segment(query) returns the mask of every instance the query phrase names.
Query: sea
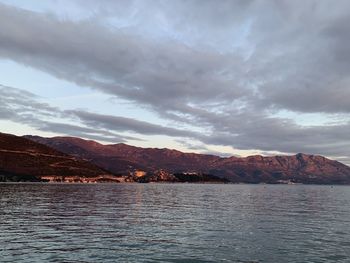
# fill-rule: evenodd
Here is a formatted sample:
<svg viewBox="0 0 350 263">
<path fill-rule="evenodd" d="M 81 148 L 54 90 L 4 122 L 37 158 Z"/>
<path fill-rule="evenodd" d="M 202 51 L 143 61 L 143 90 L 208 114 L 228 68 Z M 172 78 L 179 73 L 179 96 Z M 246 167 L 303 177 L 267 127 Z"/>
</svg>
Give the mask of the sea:
<svg viewBox="0 0 350 263">
<path fill-rule="evenodd" d="M 192 184 L 66 184 L 32 183 L 0 183 L 0 262 L 174 262 L 178 263 L 193 262 L 282 262 L 350 262 L 350 186 L 284 185 Z"/>
</svg>

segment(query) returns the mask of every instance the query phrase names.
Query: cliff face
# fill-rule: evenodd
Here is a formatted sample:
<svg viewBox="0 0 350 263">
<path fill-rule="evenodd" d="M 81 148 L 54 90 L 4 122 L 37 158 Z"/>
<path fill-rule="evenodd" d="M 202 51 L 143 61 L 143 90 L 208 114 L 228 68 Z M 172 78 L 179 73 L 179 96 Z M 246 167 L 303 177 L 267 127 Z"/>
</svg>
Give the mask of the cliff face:
<svg viewBox="0 0 350 263">
<path fill-rule="evenodd" d="M 83 161 L 54 149 L 25 138 L 7 134 L 0 133 L 0 181 L 31 181 L 40 180 L 41 177 L 48 176 L 73 176 L 92 177 L 107 174 L 107 172 L 93 164 Z"/>
<path fill-rule="evenodd" d="M 88 141 L 78 138 L 64 137 L 44 138 L 40 137 L 26 136 L 31 139 L 47 145 L 63 152 L 87 159 L 93 163 L 111 171 L 115 173 L 124 173 L 129 170 L 134 169 L 138 169 L 152 172 L 159 169 L 172 173 L 194 172 L 198 173 L 209 174 L 226 178 L 233 182 L 259 183 L 263 182 L 270 183 L 285 183 L 289 181 L 299 183 L 338 184 L 350 184 L 350 167 L 336 161 L 330 160 L 321 156 L 299 154 L 291 156 L 276 156 L 272 157 L 252 156 L 244 158 L 231 157 L 227 158 L 222 158 L 217 156 L 188 153 L 183 153 L 179 151 L 166 149 L 143 148 L 131 146 L 124 144 L 103 145 L 93 141 Z"/>
</svg>

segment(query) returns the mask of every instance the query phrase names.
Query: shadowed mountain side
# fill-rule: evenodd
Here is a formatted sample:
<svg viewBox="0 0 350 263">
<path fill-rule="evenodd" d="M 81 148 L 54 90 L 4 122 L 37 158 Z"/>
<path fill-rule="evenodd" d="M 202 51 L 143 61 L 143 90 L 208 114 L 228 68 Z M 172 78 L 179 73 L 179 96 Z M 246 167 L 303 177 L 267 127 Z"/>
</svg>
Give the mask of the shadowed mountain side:
<svg viewBox="0 0 350 263">
<path fill-rule="evenodd" d="M 76 158 L 49 147 L 25 138 L 7 134 L 0 133 L 0 181 L 16 180 L 23 181 L 28 180 L 32 182 L 36 176 L 39 181 L 41 177 L 50 176 L 61 176 L 98 177 L 96 176 L 107 175 L 111 176 L 111 174 L 93 164 Z"/>
<path fill-rule="evenodd" d="M 62 137 L 46 138 L 35 136 L 25 136 L 32 140 L 49 146 L 66 153 L 89 160 L 95 164 L 116 173 L 124 173 L 133 169 L 138 169 L 152 172 L 158 169 L 162 169 L 170 173 L 174 173 L 193 172 L 197 173 L 210 174 L 228 179 L 233 182 L 258 183 L 286 183 L 290 182 L 299 183 L 336 184 L 350 184 L 350 167 L 336 161 L 330 160 L 324 157 L 315 155 L 298 154 L 291 156 L 276 156 L 272 157 L 252 156 L 244 158 L 231 157 L 227 158 L 222 158 L 218 156 L 189 153 L 185 153 L 175 150 L 151 148 L 143 148 L 120 144 L 104 145 L 96 142 L 70 137 Z"/>
<path fill-rule="evenodd" d="M 46 145 L 50 147 L 75 157 L 80 158 L 93 163 L 109 171 L 113 172 L 117 174 L 123 174 L 129 171 L 134 169 L 147 170 L 147 166 L 143 166 L 142 164 L 133 162 L 133 159 L 129 160 L 127 158 L 130 155 L 126 155 L 126 160 L 125 158 L 124 160 L 119 150 L 111 146 L 107 145 L 103 145 L 94 141 L 79 139 L 81 138 L 69 137 L 63 137 L 45 138 L 38 136 L 23 136 L 41 144 Z"/>
</svg>

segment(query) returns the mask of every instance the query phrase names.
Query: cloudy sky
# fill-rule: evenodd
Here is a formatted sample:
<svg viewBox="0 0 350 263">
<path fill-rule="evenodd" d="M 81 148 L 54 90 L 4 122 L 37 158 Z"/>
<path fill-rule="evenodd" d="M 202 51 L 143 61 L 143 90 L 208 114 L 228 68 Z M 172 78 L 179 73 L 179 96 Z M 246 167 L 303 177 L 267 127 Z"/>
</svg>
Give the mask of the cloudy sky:
<svg viewBox="0 0 350 263">
<path fill-rule="evenodd" d="M 17 134 L 36 134 L 44 136 L 71 135 L 111 143 L 123 142 L 144 147 L 165 147 L 194 152 L 244 156 L 254 154 L 292 154 L 300 152 L 325 155 L 350 165 L 350 0 L 305 0 L 301 1 L 268 0 L 189 0 L 185 1 L 159 0 L 112 1 L 66 0 L 0 0 L 0 131 Z"/>
</svg>

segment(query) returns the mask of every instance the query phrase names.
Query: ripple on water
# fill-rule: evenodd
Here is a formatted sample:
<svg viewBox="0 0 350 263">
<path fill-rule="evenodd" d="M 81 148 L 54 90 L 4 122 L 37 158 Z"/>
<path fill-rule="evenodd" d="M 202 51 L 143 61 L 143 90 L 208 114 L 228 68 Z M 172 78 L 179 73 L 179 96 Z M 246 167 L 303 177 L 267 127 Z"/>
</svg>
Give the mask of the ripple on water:
<svg viewBox="0 0 350 263">
<path fill-rule="evenodd" d="M 350 188 L 342 186 L 332 188 L 327 186 L 239 185 L 141 184 L 100 184 L 96 185 L 66 184 L 0 184 L 0 262 L 188 262 L 350 262 L 350 208 L 347 204 L 350 200 Z"/>
</svg>

